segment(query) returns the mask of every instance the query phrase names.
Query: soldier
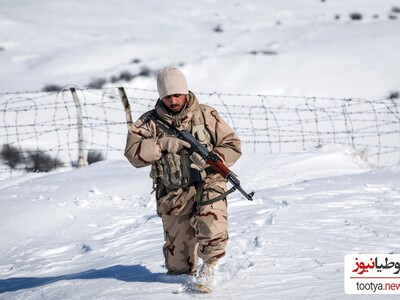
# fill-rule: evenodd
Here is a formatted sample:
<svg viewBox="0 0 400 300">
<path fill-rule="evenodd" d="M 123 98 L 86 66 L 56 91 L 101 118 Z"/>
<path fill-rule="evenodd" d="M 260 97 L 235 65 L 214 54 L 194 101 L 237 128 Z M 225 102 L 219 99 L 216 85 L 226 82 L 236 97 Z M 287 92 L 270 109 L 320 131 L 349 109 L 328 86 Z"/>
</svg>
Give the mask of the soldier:
<svg viewBox="0 0 400 300">
<path fill-rule="evenodd" d="M 163 121 L 179 130 L 188 130 L 209 150 L 217 154 L 228 168 L 233 165 L 241 155 L 240 139 L 213 108 L 199 103 L 195 95 L 188 89 L 185 76 L 178 68 L 164 68 L 157 74 L 157 86 L 159 97 L 154 109 L 142 115 L 129 129 L 125 155 L 132 165 L 138 168 L 151 165 L 151 176 L 156 194 L 157 213 L 162 219 L 165 243 L 163 247 L 166 267 L 170 275 L 188 274 L 197 275 L 198 258 L 202 259 L 203 263 L 196 280 L 197 286 L 205 292 L 211 291 L 212 278 L 218 259 L 224 256 L 228 238 L 227 191 L 226 180 L 219 174 L 213 171 L 198 153 L 189 154 L 190 144 L 164 132 L 149 118 L 149 114 L 156 114 Z"/>
</svg>

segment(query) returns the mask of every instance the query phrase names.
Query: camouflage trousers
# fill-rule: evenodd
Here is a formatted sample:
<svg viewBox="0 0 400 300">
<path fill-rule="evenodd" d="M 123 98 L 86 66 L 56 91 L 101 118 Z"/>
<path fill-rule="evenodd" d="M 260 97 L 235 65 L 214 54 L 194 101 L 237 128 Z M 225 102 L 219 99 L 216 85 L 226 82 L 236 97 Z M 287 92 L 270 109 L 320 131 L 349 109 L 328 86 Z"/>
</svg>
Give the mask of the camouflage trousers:
<svg viewBox="0 0 400 300">
<path fill-rule="evenodd" d="M 224 199 L 208 205 L 196 205 L 194 197 L 192 197 L 183 203 L 181 202 L 178 210 L 170 210 L 166 212 L 174 211 L 174 214 L 168 213 L 159 213 L 162 219 L 164 232 L 165 243 L 163 247 L 163 251 L 165 259 L 165 263 L 169 274 L 193 274 L 197 273 L 198 258 L 208 262 L 218 259 L 225 255 L 225 250 L 228 240 L 228 234 L 227 201 Z M 226 190 L 226 183 L 223 181 L 216 182 L 213 177 L 208 181 L 206 177 L 204 191 L 202 195 L 201 201 L 206 201 L 214 198 Z"/>
</svg>

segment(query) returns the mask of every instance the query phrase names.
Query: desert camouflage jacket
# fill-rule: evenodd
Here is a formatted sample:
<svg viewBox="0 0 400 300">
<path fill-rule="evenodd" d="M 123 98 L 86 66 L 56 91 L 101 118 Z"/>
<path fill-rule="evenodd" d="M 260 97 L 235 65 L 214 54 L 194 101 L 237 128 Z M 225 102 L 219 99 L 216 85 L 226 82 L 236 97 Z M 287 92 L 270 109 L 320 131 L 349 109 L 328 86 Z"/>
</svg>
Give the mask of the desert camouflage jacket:
<svg viewBox="0 0 400 300">
<path fill-rule="evenodd" d="M 215 109 L 206 105 L 200 104 L 194 94 L 190 92 L 188 96 L 186 105 L 182 111 L 176 115 L 171 114 L 160 99 L 156 104 L 154 109 L 158 116 L 167 123 L 173 125 L 179 130 L 186 130 L 191 131 L 191 121 L 194 111 L 199 108 L 203 111 L 205 126 L 211 136 L 211 142 L 213 145 L 213 150 L 225 163 L 228 168 L 235 163 L 241 155 L 241 145 L 239 137 L 233 131 L 225 121 L 220 117 Z M 141 116 L 129 129 L 125 151 L 125 155 L 131 164 L 138 168 L 150 165 L 154 163 L 160 159 L 162 154 L 160 149 L 157 145 L 157 140 L 160 135 L 160 131 L 152 120 L 148 120 L 146 116 L 153 111 L 149 111 Z"/>
</svg>

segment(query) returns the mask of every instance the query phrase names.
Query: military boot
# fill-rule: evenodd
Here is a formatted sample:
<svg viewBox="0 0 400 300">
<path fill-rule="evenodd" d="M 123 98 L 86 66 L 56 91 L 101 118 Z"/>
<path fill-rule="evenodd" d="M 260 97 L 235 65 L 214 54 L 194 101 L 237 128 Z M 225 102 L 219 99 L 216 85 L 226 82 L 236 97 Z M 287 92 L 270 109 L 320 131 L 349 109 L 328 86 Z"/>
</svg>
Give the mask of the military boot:
<svg viewBox="0 0 400 300">
<path fill-rule="evenodd" d="M 199 272 L 199 274 L 196 279 L 195 289 L 199 292 L 202 293 L 211 293 L 213 288 L 213 286 L 214 272 L 217 264 L 217 260 L 214 260 L 210 262 L 204 262 Z"/>
</svg>

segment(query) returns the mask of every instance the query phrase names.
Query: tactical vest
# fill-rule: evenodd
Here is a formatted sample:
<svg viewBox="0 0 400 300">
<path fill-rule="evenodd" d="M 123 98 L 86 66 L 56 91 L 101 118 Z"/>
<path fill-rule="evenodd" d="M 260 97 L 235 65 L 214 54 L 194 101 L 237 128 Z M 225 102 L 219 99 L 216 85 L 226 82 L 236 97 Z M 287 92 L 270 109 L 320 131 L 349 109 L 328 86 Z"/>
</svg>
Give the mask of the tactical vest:
<svg viewBox="0 0 400 300">
<path fill-rule="evenodd" d="M 156 191 L 157 189 L 157 196 L 162 196 L 162 194 L 181 188 L 185 188 L 203 180 L 206 175 L 205 171 L 200 172 L 190 167 L 191 161 L 188 149 L 184 148 L 175 154 L 169 153 L 163 153 L 161 159 L 152 165 L 150 176 L 153 180 L 153 186 Z M 205 119 L 202 111 L 199 106 L 193 113 L 191 121 L 191 132 L 194 137 L 210 151 L 213 149 L 212 139 L 210 134 L 205 125 Z M 164 132 L 160 131 L 160 137 L 168 135 Z"/>
</svg>

